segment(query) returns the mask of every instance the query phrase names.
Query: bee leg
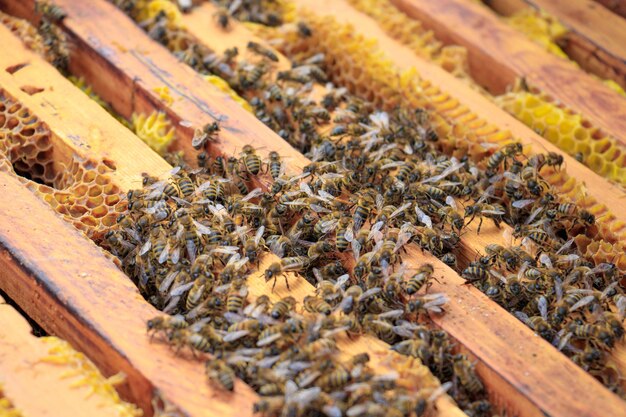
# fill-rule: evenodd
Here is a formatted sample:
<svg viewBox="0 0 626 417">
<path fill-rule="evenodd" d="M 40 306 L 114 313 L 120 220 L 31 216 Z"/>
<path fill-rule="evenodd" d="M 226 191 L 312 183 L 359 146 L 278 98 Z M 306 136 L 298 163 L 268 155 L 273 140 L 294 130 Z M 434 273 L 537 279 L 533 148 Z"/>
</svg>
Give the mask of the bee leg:
<svg viewBox="0 0 626 417">
<path fill-rule="evenodd" d="M 287 289 L 290 290 L 288 279 L 286 274 L 284 277 Z"/>
<path fill-rule="evenodd" d="M 479 222 L 479 224 L 477 230 L 477 234 L 481 233 L 480 232 L 480 230 L 482 225 L 483 219 L 481 215 Z"/>
<path fill-rule="evenodd" d="M 274 290 L 276 283 L 277 279 L 278 278 L 274 277 L 274 280 L 272 288 L 272 292 L 273 294 Z"/>
</svg>

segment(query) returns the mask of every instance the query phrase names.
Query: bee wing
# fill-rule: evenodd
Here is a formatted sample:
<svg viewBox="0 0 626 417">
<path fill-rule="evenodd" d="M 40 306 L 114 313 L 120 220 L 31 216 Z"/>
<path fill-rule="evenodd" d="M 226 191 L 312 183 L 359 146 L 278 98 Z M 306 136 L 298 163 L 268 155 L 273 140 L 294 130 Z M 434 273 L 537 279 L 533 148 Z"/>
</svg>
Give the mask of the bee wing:
<svg viewBox="0 0 626 417">
<path fill-rule="evenodd" d="M 512 313 L 515 314 L 513 315 L 528 326 L 530 327 L 531 325 L 530 319 L 529 319 L 528 315 L 520 311 L 516 311 Z"/>
<path fill-rule="evenodd" d="M 309 196 L 312 197 L 316 197 L 308 183 L 304 182 L 301 182 L 300 185 L 300 190 L 304 192 Z"/>
<path fill-rule="evenodd" d="M 498 215 L 502 215 L 505 214 L 505 211 L 499 210 L 491 210 L 487 209 L 489 210 L 482 210 L 481 213 L 484 214 Z"/>
<path fill-rule="evenodd" d="M 362 403 L 355 405 L 351 407 L 347 410 L 346 415 L 347 417 L 351 417 L 362 416 L 367 415 L 367 411 L 369 406 L 373 402 L 369 401 L 366 403 Z"/>
<path fill-rule="evenodd" d="M 192 263 L 195 261 L 196 257 L 196 251 L 197 249 L 195 243 L 191 240 L 186 240 L 185 242 L 188 255 L 190 262 Z"/>
<path fill-rule="evenodd" d="M 544 210 L 544 207 L 542 206 L 538 207 L 537 207 L 526 220 L 523 224 L 527 225 L 531 224 L 534 219 Z"/>
<path fill-rule="evenodd" d="M 229 290 L 231 286 L 231 283 L 227 283 L 214 288 L 213 292 L 218 293 L 223 293 Z"/>
<path fill-rule="evenodd" d="M 422 211 L 416 203 L 415 208 L 415 210 L 417 214 L 418 218 L 418 220 L 422 223 L 427 227 L 432 229 L 432 227 L 433 227 L 431 218 Z"/>
<path fill-rule="evenodd" d="M 458 210 L 458 205 L 457 207 L 456 201 L 452 196 L 448 195 L 445 200 L 446 204 L 451 207 L 455 210 Z"/>
<path fill-rule="evenodd" d="M 343 288 L 344 285 L 348 282 L 350 278 L 349 274 L 344 274 L 337 278 L 337 282 L 335 284 L 335 289 Z"/>
<path fill-rule="evenodd" d="M 381 194 L 377 194 L 375 199 L 376 207 L 378 211 L 381 211 L 384 206 L 384 199 L 382 195 Z"/>
<path fill-rule="evenodd" d="M 318 268 L 312 268 L 313 275 L 315 276 L 317 283 L 319 283 L 323 281 L 323 278 Z"/>
<path fill-rule="evenodd" d="M 442 312 L 441 306 L 445 304 L 449 301 L 447 296 L 443 293 L 437 293 L 435 294 L 428 294 L 422 297 L 424 298 L 433 297 L 432 299 L 424 304 L 424 308 L 428 310 L 438 312 Z"/>
<path fill-rule="evenodd" d="M 213 234 L 213 230 L 210 228 L 195 220 L 192 220 L 197 232 L 201 235 L 208 235 Z"/>
<path fill-rule="evenodd" d="M 392 213 L 390 216 L 391 220 L 392 219 L 398 216 L 403 212 L 410 207 L 412 203 L 408 202 L 407 202 L 393 212 Z"/>
<path fill-rule="evenodd" d="M 507 278 L 505 277 L 497 271 L 492 269 L 489 269 L 489 273 L 500 280 L 502 282 L 505 284 L 508 282 Z"/>
<path fill-rule="evenodd" d="M 511 205 L 516 208 L 521 209 L 535 202 L 535 199 L 523 199 L 521 200 L 517 200 L 513 202 L 512 203 Z"/>
<path fill-rule="evenodd" d="M 158 290 L 161 294 L 165 294 L 179 273 L 181 271 L 172 271 L 166 276 L 159 286 Z"/>
<path fill-rule="evenodd" d="M 582 308 L 595 300 L 595 299 L 594 295 L 589 295 L 584 297 L 573 305 L 570 309 L 570 312 L 574 312 L 580 308 Z"/>
<path fill-rule="evenodd" d="M 574 238 L 571 238 L 561 246 L 556 253 L 557 255 L 562 253 L 566 251 L 571 247 L 574 242 Z"/>
<path fill-rule="evenodd" d="M 318 192 L 319 198 L 326 202 L 330 202 L 336 198 L 331 194 L 323 190 L 318 190 Z"/>
<path fill-rule="evenodd" d="M 368 298 L 372 296 L 381 292 L 381 288 L 379 287 L 373 287 L 375 288 L 371 288 L 364 292 L 360 295 L 357 301 L 359 302 Z"/>
<path fill-rule="evenodd" d="M 245 201 L 244 202 L 254 198 L 258 197 L 263 194 L 263 190 L 260 188 L 256 188 L 250 192 L 240 200 L 243 201 Z"/>
<path fill-rule="evenodd" d="M 381 170 L 392 169 L 394 169 L 398 167 L 405 166 L 407 165 L 407 163 L 403 161 L 394 161 L 389 163 L 388 163 L 381 166 Z"/>
<path fill-rule="evenodd" d="M 219 253 L 229 255 L 237 255 L 239 250 L 239 246 L 219 246 L 211 250 L 211 253 Z M 237 258 L 235 261 L 238 260 Z"/>
<path fill-rule="evenodd" d="M 538 304 L 538 309 L 542 318 L 547 321 L 548 311 L 548 303 L 546 298 L 543 295 L 539 297 Z"/>
<path fill-rule="evenodd" d="M 223 315 L 226 320 L 231 324 L 232 324 L 246 320 L 245 319 L 243 315 L 231 312 L 225 312 Z"/>
<path fill-rule="evenodd" d="M 560 301 L 563 297 L 563 285 L 560 279 L 559 278 L 555 278 L 554 281 L 555 294 L 556 294 L 557 301 Z"/>
<path fill-rule="evenodd" d="M 265 226 L 261 225 L 263 226 L 260 226 L 255 235 L 254 240 L 255 244 L 258 245 L 261 240 L 263 235 L 265 231 Z"/>
<path fill-rule="evenodd" d="M 183 206 L 190 206 L 193 204 L 188 201 L 184 199 L 174 196 L 171 197 L 178 205 Z"/>
<path fill-rule="evenodd" d="M 194 134 L 191 142 L 193 147 L 197 149 L 197 148 L 201 147 L 208 137 L 208 134 L 201 129 L 196 129 L 194 130 Z"/>
<path fill-rule="evenodd" d="M 322 234 L 326 234 L 330 232 L 334 229 L 335 229 L 338 223 L 338 219 L 332 219 L 330 220 L 325 220 L 320 222 L 322 230 Z"/>
<path fill-rule="evenodd" d="M 438 399 L 440 397 L 445 394 L 452 388 L 453 384 L 453 382 L 449 381 L 443 384 L 442 384 L 434 390 L 433 391 L 429 397 L 427 401 L 428 403 L 432 403 Z"/>
<path fill-rule="evenodd" d="M 250 330 L 240 330 L 238 331 L 229 332 L 223 337 L 223 341 L 228 343 L 231 342 L 235 341 L 250 334 Z"/>
<path fill-rule="evenodd" d="M 179 262 L 180 258 L 180 247 L 178 246 L 172 250 L 171 256 L 170 258 L 173 264 L 177 264 Z"/>
<path fill-rule="evenodd" d="M 360 256 L 361 244 L 357 241 L 359 240 L 353 240 L 351 243 L 351 245 L 353 253 L 355 260 L 359 261 L 358 260 Z"/>
<path fill-rule="evenodd" d="M 394 252 L 398 252 L 405 245 L 409 242 L 412 236 L 409 233 L 401 232 L 398 235 L 397 241 L 395 245 Z"/>
<path fill-rule="evenodd" d="M 309 207 L 311 210 L 317 213 L 331 213 L 331 210 L 328 209 L 318 204 L 311 204 Z"/>
<path fill-rule="evenodd" d="M 152 243 L 151 240 L 147 240 L 142 246 L 139 252 L 139 255 L 142 256 L 148 252 L 151 248 L 152 247 Z"/>
<path fill-rule="evenodd" d="M 275 363 L 279 361 L 281 357 L 280 358 L 280 354 L 275 356 L 269 356 L 265 357 L 257 362 L 257 364 L 260 368 L 267 369 L 273 367 Z"/>
<path fill-rule="evenodd" d="M 352 228 L 348 228 L 344 233 L 344 238 L 345 238 L 347 242 L 353 242 L 354 238 L 354 233 Z"/>
<path fill-rule="evenodd" d="M 392 310 L 379 314 L 378 317 L 381 318 L 385 319 L 388 318 L 398 318 L 402 316 L 404 314 L 404 310 L 400 309 L 394 309 L 396 310 Z"/>
<path fill-rule="evenodd" d="M 175 297 L 179 296 L 183 294 L 187 291 L 194 285 L 194 281 L 191 282 L 179 285 L 174 287 L 170 290 L 169 295 L 171 297 Z"/>
<path fill-rule="evenodd" d="M 539 256 L 539 262 L 545 266 L 547 268 L 552 269 L 553 267 L 552 261 L 550 257 L 547 254 L 543 253 Z"/>
<path fill-rule="evenodd" d="M 235 263 L 235 266 L 237 270 L 241 269 L 243 267 L 249 262 L 249 258 L 247 257 L 245 257 Z"/>
<path fill-rule="evenodd" d="M 424 182 L 422 183 L 438 182 L 446 177 L 462 168 L 464 165 L 464 163 L 458 162 L 443 170 L 441 174 L 428 178 L 421 182 Z"/>
<path fill-rule="evenodd" d="M 282 337 L 282 334 L 279 332 L 270 335 L 258 340 L 257 342 L 257 346 L 261 347 L 266 346 L 276 341 Z"/>
<path fill-rule="evenodd" d="M 302 389 L 291 395 L 287 401 L 289 403 L 293 403 L 298 404 L 298 407 L 304 408 L 310 404 L 318 399 L 322 391 L 320 387 L 314 387 L 312 388 Z M 290 380 L 286 382 L 291 382 Z"/>
<path fill-rule="evenodd" d="M 168 241 L 159 256 L 158 260 L 159 264 L 162 264 L 167 261 L 167 260 L 169 256 L 170 246 L 169 241 Z"/>
<path fill-rule="evenodd" d="M 619 283 L 619 281 L 614 281 L 603 290 L 601 295 L 601 299 L 605 299 L 608 295 L 610 293 L 614 290 L 614 289 Z"/>
<path fill-rule="evenodd" d="M 569 341 L 573 335 L 573 333 L 569 332 L 562 337 L 560 339 L 557 347 L 559 351 L 563 350 L 568 344 Z"/>
<path fill-rule="evenodd" d="M 315 371 L 307 373 L 305 377 L 300 379 L 299 384 L 300 388 L 304 388 L 310 385 L 320 376 L 321 376 L 321 372 L 317 371 Z"/>
<path fill-rule="evenodd" d="M 616 305 L 618 311 L 618 315 L 622 321 L 625 315 L 626 309 L 626 296 L 622 296 L 617 300 Z"/>
<path fill-rule="evenodd" d="M 271 242 L 269 246 L 271 252 L 273 253 L 280 258 L 284 257 L 285 254 L 284 247 L 279 244 L 278 239 L 276 239 Z"/>
</svg>

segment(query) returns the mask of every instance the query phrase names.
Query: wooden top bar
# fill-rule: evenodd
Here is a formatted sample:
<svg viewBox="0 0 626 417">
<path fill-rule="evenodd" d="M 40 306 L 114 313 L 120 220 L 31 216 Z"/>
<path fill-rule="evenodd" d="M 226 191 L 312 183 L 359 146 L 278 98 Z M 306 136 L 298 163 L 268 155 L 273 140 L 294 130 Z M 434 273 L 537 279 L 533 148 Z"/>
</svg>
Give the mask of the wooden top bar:
<svg viewBox="0 0 626 417">
<path fill-rule="evenodd" d="M 622 143 L 626 143 L 626 99 L 578 69 L 571 63 L 550 54 L 521 34 L 500 21 L 496 15 L 479 4 L 462 0 L 391 0 L 395 5 L 410 16 L 419 20 L 434 32 L 445 43 L 465 46 L 468 50 L 471 75 L 479 83 L 495 94 L 501 94 L 520 77 L 524 77 L 528 84 L 541 90 L 571 109 L 582 114 L 593 124 Z"/>
</svg>

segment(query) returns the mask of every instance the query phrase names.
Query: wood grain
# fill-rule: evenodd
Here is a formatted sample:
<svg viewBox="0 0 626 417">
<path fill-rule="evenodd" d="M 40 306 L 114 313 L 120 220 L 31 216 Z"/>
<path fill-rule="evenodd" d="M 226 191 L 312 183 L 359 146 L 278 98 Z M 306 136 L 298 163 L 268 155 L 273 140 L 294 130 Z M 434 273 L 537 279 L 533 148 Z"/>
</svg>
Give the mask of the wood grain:
<svg viewBox="0 0 626 417">
<path fill-rule="evenodd" d="M 622 0 L 593 0 L 601 4 L 605 7 L 618 15 L 626 18 L 626 1 Z"/>
<path fill-rule="evenodd" d="M 541 90 L 571 109 L 581 114 L 593 124 L 622 143 L 626 143 L 626 99 L 575 67 L 572 63 L 550 54 L 521 34 L 500 21 L 496 15 L 479 4 L 463 0 L 443 0 L 439 1 L 417 0 L 391 0 L 394 4 L 408 15 L 421 21 L 427 28 L 432 29 L 440 40 L 447 44 L 454 44 L 465 46 L 468 50 L 471 75 L 479 83 L 495 94 L 501 94 L 520 77 L 524 77 L 528 84 Z"/>
</svg>

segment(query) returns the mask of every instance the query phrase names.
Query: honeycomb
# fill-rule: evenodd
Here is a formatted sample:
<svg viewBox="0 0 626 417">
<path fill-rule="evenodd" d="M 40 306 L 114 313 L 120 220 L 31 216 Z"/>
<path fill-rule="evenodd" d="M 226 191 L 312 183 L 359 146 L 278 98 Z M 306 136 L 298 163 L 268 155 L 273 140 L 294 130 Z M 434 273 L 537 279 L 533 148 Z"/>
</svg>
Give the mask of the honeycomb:
<svg viewBox="0 0 626 417">
<path fill-rule="evenodd" d="M 546 96 L 521 91 L 508 93 L 496 98 L 496 101 L 500 106 L 564 151 L 571 155 L 581 159 L 581 161 L 595 172 L 621 184 L 626 186 L 626 148 L 615 139 L 602 133 L 599 129 L 594 127 L 579 114 L 573 112 L 549 100 Z"/>
<path fill-rule="evenodd" d="M 81 353 L 73 349 L 69 343 L 61 339 L 54 337 L 43 337 L 39 339 L 44 343 L 49 346 L 48 352 L 48 356 L 42 358 L 40 361 L 62 366 L 68 369 L 63 376 L 68 378 L 72 378 L 72 387 L 87 386 L 90 388 L 89 396 L 95 396 L 99 398 L 104 402 L 114 405 L 115 416 L 122 417 L 139 417 L 143 415 L 143 411 L 134 405 L 121 400 L 114 386 L 124 382 L 125 378 L 123 374 L 118 374 L 108 378 L 104 378 L 96 366 L 87 358 Z"/>
<path fill-rule="evenodd" d="M 459 78 L 469 78 L 469 72 L 466 48 L 454 45 L 445 46 L 437 39 L 432 31 L 425 28 L 420 21 L 408 17 L 387 0 L 347 0 L 350 4 L 358 10 L 377 20 L 380 25 L 391 37 L 407 46 L 417 55 L 432 61 Z"/>
<path fill-rule="evenodd" d="M 159 154 L 164 154 L 168 146 L 174 139 L 174 130 L 166 116 L 163 112 L 154 112 L 147 116 L 144 114 L 133 114 L 132 119 L 132 129 L 138 137 Z"/>
<path fill-rule="evenodd" d="M 321 52 L 326 56 L 325 68 L 328 74 L 337 85 L 344 86 L 357 95 L 365 98 L 386 109 L 392 109 L 405 102 L 412 108 L 425 108 L 432 111 L 431 120 L 440 138 L 439 145 L 444 152 L 460 157 L 467 155 L 480 164 L 490 152 L 482 143 L 503 145 L 514 140 L 510 132 L 504 131 L 480 118 L 454 98 L 420 77 L 416 70 L 412 69 L 400 74 L 378 49 L 374 40 L 368 40 L 349 25 L 342 25 L 326 15 L 323 19 L 310 12 L 306 22 L 313 30 L 313 36 L 306 38 L 300 37 L 295 32 L 268 28 L 257 29 L 257 34 L 274 42 L 281 51 L 294 60 Z M 559 191 L 562 201 L 571 201 L 596 214 L 598 227 L 591 239 L 613 241 L 626 238 L 626 229 L 604 205 L 587 195 L 582 184 L 562 170 L 557 171 L 545 166 L 541 173 L 549 184 Z M 612 252 L 614 258 L 622 255 L 615 247 Z"/>
<path fill-rule="evenodd" d="M 567 34 L 567 29 L 555 18 L 544 11 L 529 7 L 523 9 L 513 15 L 503 18 L 510 26 L 523 33 L 536 43 L 540 44 L 547 51 L 563 58 L 568 59 L 567 55 L 560 47 L 557 42 Z"/>
<path fill-rule="evenodd" d="M 229 85 L 228 83 L 221 78 L 214 75 L 207 75 L 203 78 L 211 84 L 216 87 L 223 92 L 227 94 L 236 102 L 242 107 L 253 114 L 253 110 L 249 103 L 235 92 Z"/>
<path fill-rule="evenodd" d="M 64 160 L 54 151 L 50 128 L 5 91 L 0 89 L 0 170 L 16 175 L 29 189 L 39 196 L 67 220 L 90 237 L 97 238 L 109 227 L 115 224 L 117 215 L 126 208 L 121 204 L 120 191 L 118 187 L 111 183 L 109 175 L 114 169 L 113 163 L 106 160 L 99 162 L 89 159 L 82 160 L 77 156 Z"/>
</svg>

